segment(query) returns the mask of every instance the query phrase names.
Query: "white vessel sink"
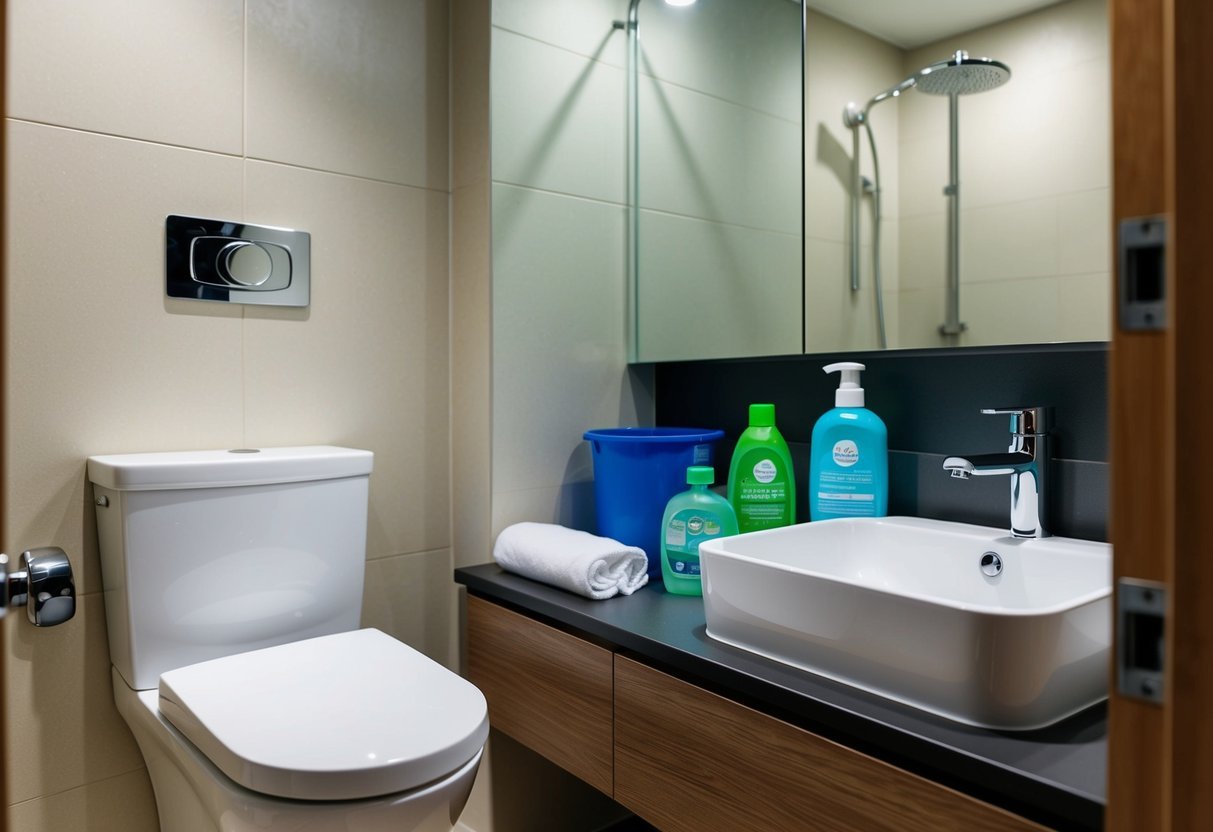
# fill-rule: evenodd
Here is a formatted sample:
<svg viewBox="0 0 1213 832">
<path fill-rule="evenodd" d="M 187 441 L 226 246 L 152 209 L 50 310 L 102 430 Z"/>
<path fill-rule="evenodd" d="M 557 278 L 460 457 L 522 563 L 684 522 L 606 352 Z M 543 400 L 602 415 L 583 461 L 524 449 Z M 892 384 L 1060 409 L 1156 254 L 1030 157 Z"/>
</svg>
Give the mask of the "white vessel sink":
<svg viewBox="0 0 1213 832">
<path fill-rule="evenodd" d="M 1105 544 L 1066 538 L 1016 539 L 997 529 L 905 517 L 828 520 L 713 540 L 700 545 L 708 636 L 724 642 L 966 724 L 1005 730 L 1027 730 L 1051 724 L 1104 699 L 1108 689 L 1111 616 L 1111 547 Z M 990 577 L 981 566 L 986 552 L 1001 558 L 1001 572 Z"/>
</svg>

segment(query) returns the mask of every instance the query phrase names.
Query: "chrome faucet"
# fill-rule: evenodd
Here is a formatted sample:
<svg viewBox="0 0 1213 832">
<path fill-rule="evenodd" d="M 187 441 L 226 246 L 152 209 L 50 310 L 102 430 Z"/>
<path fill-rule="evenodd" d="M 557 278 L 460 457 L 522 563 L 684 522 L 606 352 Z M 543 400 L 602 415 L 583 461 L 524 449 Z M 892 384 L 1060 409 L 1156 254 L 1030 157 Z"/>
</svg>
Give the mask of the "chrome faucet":
<svg viewBox="0 0 1213 832">
<path fill-rule="evenodd" d="M 973 476 L 1009 475 L 1011 490 L 1010 532 L 1013 537 L 1026 538 L 1048 537 L 1048 432 L 1051 426 L 1052 407 L 982 409 L 983 414 L 1010 415 L 1011 443 L 1006 453 L 947 457 L 942 468 L 955 478 L 967 479 Z"/>
</svg>

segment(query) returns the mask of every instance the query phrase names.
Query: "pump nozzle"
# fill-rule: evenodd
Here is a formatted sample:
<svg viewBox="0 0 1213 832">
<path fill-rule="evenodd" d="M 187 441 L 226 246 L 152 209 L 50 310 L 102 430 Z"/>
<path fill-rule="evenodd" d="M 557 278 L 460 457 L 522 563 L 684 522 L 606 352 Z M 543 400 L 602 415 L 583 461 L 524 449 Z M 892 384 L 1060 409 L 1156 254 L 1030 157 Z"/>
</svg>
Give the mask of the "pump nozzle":
<svg viewBox="0 0 1213 832">
<path fill-rule="evenodd" d="M 865 402 L 864 390 L 860 385 L 860 372 L 866 369 L 865 365 L 857 362 L 838 362 L 826 366 L 822 369 L 827 373 L 839 372 L 841 377 L 840 386 L 836 393 L 835 402 L 835 407 L 863 407 Z"/>
</svg>

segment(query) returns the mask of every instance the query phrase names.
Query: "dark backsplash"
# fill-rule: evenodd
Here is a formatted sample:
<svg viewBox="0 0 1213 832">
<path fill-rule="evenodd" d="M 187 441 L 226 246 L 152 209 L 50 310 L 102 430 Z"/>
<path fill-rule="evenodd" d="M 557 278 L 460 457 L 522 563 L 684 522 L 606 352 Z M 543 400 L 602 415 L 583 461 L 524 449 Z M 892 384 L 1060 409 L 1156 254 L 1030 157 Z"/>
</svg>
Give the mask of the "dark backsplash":
<svg viewBox="0 0 1213 832">
<path fill-rule="evenodd" d="M 1004 451 L 1009 441 L 1007 417 L 980 415 L 981 408 L 1053 405 L 1051 528 L 1053 534 L 1106 541 L 1108 486 L 1107 441 L 1107 346 L 1101 342 L 1038 346 L 902 351 L 663 363 L 655 365 L 656 419 L 657 425 L 723 428 L 727 434 L 716 455 L 717 482 L 724 480 L 735 441 L 746 426 L 750 402 L 774 402 L 779 429 L 789 444 L 796 469 L 799 520 L 808 520 L 806 491 L 811 430 L 818 417 L 833 406 L 839 376 L 822 373 L 822 366 L 837 361 L 858 361 L 868 366 L 863 376 L 867 407 L 878 414 L 888 426 L 890 458 L 890 514 L 904 514 L 1000 527 L 1009 524 L 1009 479 L 998 477 L 952 480 L 941 469 L 945 455 Z"/>
</svg>

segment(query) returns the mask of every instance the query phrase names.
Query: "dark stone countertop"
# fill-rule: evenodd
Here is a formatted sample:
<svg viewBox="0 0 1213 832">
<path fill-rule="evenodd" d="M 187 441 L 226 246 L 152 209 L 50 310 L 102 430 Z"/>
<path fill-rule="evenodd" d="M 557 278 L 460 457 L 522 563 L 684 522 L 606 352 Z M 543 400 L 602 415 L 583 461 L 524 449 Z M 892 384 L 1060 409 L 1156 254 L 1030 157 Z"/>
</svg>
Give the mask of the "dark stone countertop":
<svg viewBox="0 0 1213 832">
<path fill-rule="evenodd" d="M 506 572 L 494 563 L 455 570 L 455 579 L 472 593 L 599 641 L 685 679 L 862 752 L 1058 829 L 1102 830 L 1105 799 L 1106 755 L 1106 706 L 1096 706 L 1048 728 L 1029 732 L 998 732 L 962 725 L 718 642 L 706 635 L 702 598 L 668 595 L 658 582 L 626 597 L 595 601 Z"/>
</svg>

